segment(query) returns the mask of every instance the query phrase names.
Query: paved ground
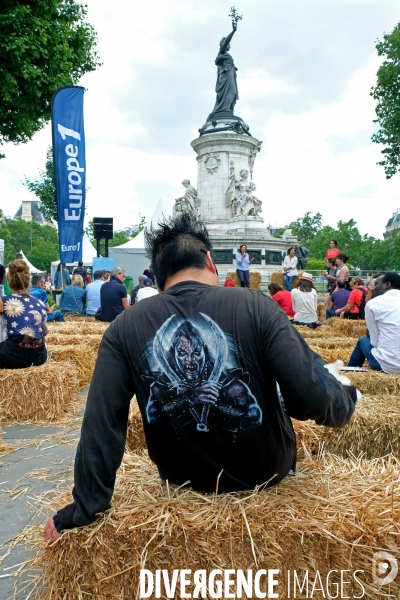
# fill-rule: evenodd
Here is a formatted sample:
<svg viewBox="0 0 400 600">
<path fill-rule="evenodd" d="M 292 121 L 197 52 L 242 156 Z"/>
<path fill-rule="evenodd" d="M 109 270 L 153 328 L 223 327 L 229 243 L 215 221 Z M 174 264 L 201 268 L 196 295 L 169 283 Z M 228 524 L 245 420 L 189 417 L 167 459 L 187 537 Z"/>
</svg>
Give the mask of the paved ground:
<svg viewBox="0 0 400 600">
<path fill-rule="evenodd" d="M 14 452 L 0 458 L 0 600 L 6 600 L 12 596 L 16 570 L 28 557 L 22 543 L 10 548 L 10 541 L 23 530 L 26 525 L 44 521 L 37 513 L 38 507 L 34 497 L 53 488 L 59 482 L 60 474 L 72 464 L 79 435 L 78 423 L 76 428 L 67 431 L 62 427 L 47 427 L 30 425 L 22 426 L 3 426 L 3 439 L 15 448 Z M 29 588 L 17 595 L 18 600 L 25 600 L 29 593 Z M 58 434 L 62 434 L 62 440 L 57 440 Z M 81 390 L 83 395 L 87 395 L 87 390 Z"/>
</svg>

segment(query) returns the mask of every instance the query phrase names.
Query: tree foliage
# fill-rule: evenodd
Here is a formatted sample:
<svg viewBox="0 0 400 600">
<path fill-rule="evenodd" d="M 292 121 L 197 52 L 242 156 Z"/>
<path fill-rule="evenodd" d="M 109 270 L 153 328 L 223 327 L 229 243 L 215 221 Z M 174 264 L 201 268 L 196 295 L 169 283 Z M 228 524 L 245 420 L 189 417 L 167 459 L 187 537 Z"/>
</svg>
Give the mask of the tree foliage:
<svg viewBox="0 0 400 600">
<path fill-rule="evenodd" d="M 400 168 L 400 22 L 390 34 L 384 34 L 383 41 L 379 41 L 376 46 L 379 56 L 387 57 L 378 69 L 376 86 L 372 88 L 371 94 L 377 103 L 375 109 L 377 118 L 374 122 L 379 123 L 380 130 L 372 136 L 372 141 L 386 146 L 382 151 L 384 159 L 377 164 L 384 167 L 386 178 L 391 178 Z"/>
<path fill-rule="evenodd" d="M 0 221 L 0 238 L 4 240 L 5 244 L 5 264 L 13 260 L 16 253 L 22 250 L 27 258 L 37 269 L 42 270 L 50 271 L 50 266 L 52 261 L 58 260 L 59 256 L 58 237 L 57 230 L 53 227 L 46 225 L 41 225 L 33 221 L 29 222 L 22 219 L 15 219 L 17 220 Z"/>
<path fill-rule="evenodd" d="M 394 231 L 388 240 L 377 239 L 371 236 L 361 234 L 354 219 L 347 221 L 339 220 L 336 227 L 322 225 L 322 216 L 318 213 L 314 216 L 308 211 L 304 216 L 297 219 L 290 224 L 293 233 L 297 235 L 300 243 L 308 246 L 309 251 L 307 269 L 323 269 L 323 263 L 330 240 L 335 239 L 340 250 L 349 256 L 349 265 L 355 268 L 359 268 L 371 271 L 380 270 L 400 269 L 400 234 Z"/>
<path fill-rule="evenodd" d="M 304 216 L 297 219 L 289 224 L 288 228 L 292 230 L 293 235 L 297 236 L 300 244 L 308 248 L 309 248 L 311 241 L 314 237 L 322 228 L 322 216 L 319 212 L 313 215 L 314 214 L 310 212 L 306 212 Z"/>
<path fill-rule="evenodd" d="M 77 84 L 84 73 L 95 70 L 100 64 L 96 50 L 96 35 L 94 29 L 86 20 L 87 8 L 74 0 L 2 0 L 0 4 L 0 144 L 5 142 L 26 143 L 50 118 L 51 100 L 54 92 L 61 86 Z"/>
<path fill-rule="evenodd" d="M 46 158 L 45 170 L 40 172 L 40 177 L 32 181 L 28 180 L 25 176 L 25 185 L 42 201 L 41 211 L 47 221 L 51 222 L 53 221 L 58 222 L 55 175 L 53 156 L 53 150 L 50 146 L 47 151 Z"/>
</svg>

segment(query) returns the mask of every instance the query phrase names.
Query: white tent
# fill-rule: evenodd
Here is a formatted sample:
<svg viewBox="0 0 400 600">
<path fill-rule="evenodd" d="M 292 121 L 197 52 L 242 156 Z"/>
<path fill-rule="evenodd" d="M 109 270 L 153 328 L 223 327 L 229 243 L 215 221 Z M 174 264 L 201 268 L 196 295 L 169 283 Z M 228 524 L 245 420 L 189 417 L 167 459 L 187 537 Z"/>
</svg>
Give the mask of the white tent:
<svg viewBox="0 0 400 600">
<path fill-rule="evenodd" d="M 20 253 L 23 257 L 23 259 L 27 264 L 31 273 L 42 273 L 42 271 L 33 266 L 29 261 L 24 254 L 22 250 L 21 249 Z"/>
<path fill-rule="evenodd" d="M 144 236 L 145 230 L 142 230 L 138 235 L 124 244 L 115 247 L 109 248 L 109 256 L 115 260 L 115 265 L 125 269 L 126 275 L 134 277 L 134 285 L 136 285 L 138 277 L 149 266 L 149 260 L 145 254 L 145 249 Z M 169 215 L 165 213 L 165 209 L 160 199 L 151 218 L 150 223 L 154 228 Z"/>
<path fill-rule="evenodd" d="M 97 253 L 90 240 L 87 234 L 85 233 L 82 239 L 82 259 L 84 266 L 92 266 L 93 262 L 93 258 L 95 258 Z M 54 281 L 55 272 L 60 261 L 59 260 L 51 262 L 51 272 L 52 280 Z M 77 262 L 73 263 L 67 263 L 66 267 L 71 266 L 78 266 Z"/>
</svg>

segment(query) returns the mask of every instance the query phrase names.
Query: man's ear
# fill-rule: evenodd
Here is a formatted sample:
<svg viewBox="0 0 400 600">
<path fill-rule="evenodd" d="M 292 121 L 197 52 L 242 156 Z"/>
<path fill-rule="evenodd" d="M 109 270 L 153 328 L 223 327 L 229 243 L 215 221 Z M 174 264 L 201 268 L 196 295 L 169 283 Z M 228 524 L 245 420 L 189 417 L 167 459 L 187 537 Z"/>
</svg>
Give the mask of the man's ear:
<svg viewBox="0 0 400 600">
<path fill-rule="evenodd" d="M 217 271 L 211 255 L 210 251 L 207 251 L 206 256 L 206 266 L 212 273 L 216 274 Z"/>
</svg>

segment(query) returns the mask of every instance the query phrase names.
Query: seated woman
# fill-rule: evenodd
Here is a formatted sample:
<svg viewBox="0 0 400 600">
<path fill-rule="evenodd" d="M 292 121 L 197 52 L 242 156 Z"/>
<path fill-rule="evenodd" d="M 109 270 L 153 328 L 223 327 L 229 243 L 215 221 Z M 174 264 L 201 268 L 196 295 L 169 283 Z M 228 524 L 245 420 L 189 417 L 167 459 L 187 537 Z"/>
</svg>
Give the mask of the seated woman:
<svg viewBox="0 0 400 600">
<path fill-rule="evenodd" d="M 28 289 L 30 282 L 30 274 L 28 265 L 23 260 L 19 259 L 9 263 L 7 279 L 11 294 L 0 297 L 0 310 L 6 322 L 7 339 L 0 344 L 0 369 L 18 369 L 41 365 L 47 361 L 47 352 L 44 340 L 47 331 L 46 324 L 47 311 L 43 303 L 29 294 Z"/>
<path fill-rule="evenodd" d="M 292 305 L 295 312 L 293 324 L 306 325 L 313 328 L 318 326 L 317 321 L 317 294 L 313 282 L 313 276 L 307 272 L 303 272 L 299 279 L 299 283 L 297 288 L 292 289 L 291 293 L 292 297 Z"/>
<path fill-rule="evenodd" d="M 367 288 L 365 288 L 363 281 L 360 277 L 355 277 L 350 282 L 350 294 L 346 305 L 342 308 L 335 311 L 335 315 L 348 319 L 364 319 L 365 315 L 364 312 L 365 304 L 365 300 L 367 293 Z"/>
<path fill-rule="evenodd" d="M 349 290 L 345 289 L 346 284 L 343 280 L 338 280 L 336 288 L 329 297 L 329 304 L 326 310 L 326 319 L 339 315 L 339 313 L 336 315 L 336 312 L 338 309 L 343 310 L 343 308 L 347 303 L 349 298 L 350 292 Z"/>
<path fill-rule="evenodd" d="M 224 283 L 224 287 L 232 287 L 232 288 L 236 287 L 235 281 L 231 278 L 227 278 Z"/>
<path fill-rule="evenodd" d="M 284 290 L 280 285 L 275 283 L 268 284 L 268 289 L 272 299 L 280 306 L 289 317 L 293 317 L 295 314 L 293 310 L 292 303 L 292 299 L 291 292 Z"/>
<path fill-rule="evenodd" d="M 60 309 L 64 315 L 74 314 L 75 315 L 86 315 L 86 310 L 85 306 L 86 304 L 87 292 L 84 288 L 84 284 L 82 276 L 78 274 L 74 274 L 71 280 L 71 284 L 64 289 L 61 295 L 60 304 Z"/>
</svg>

